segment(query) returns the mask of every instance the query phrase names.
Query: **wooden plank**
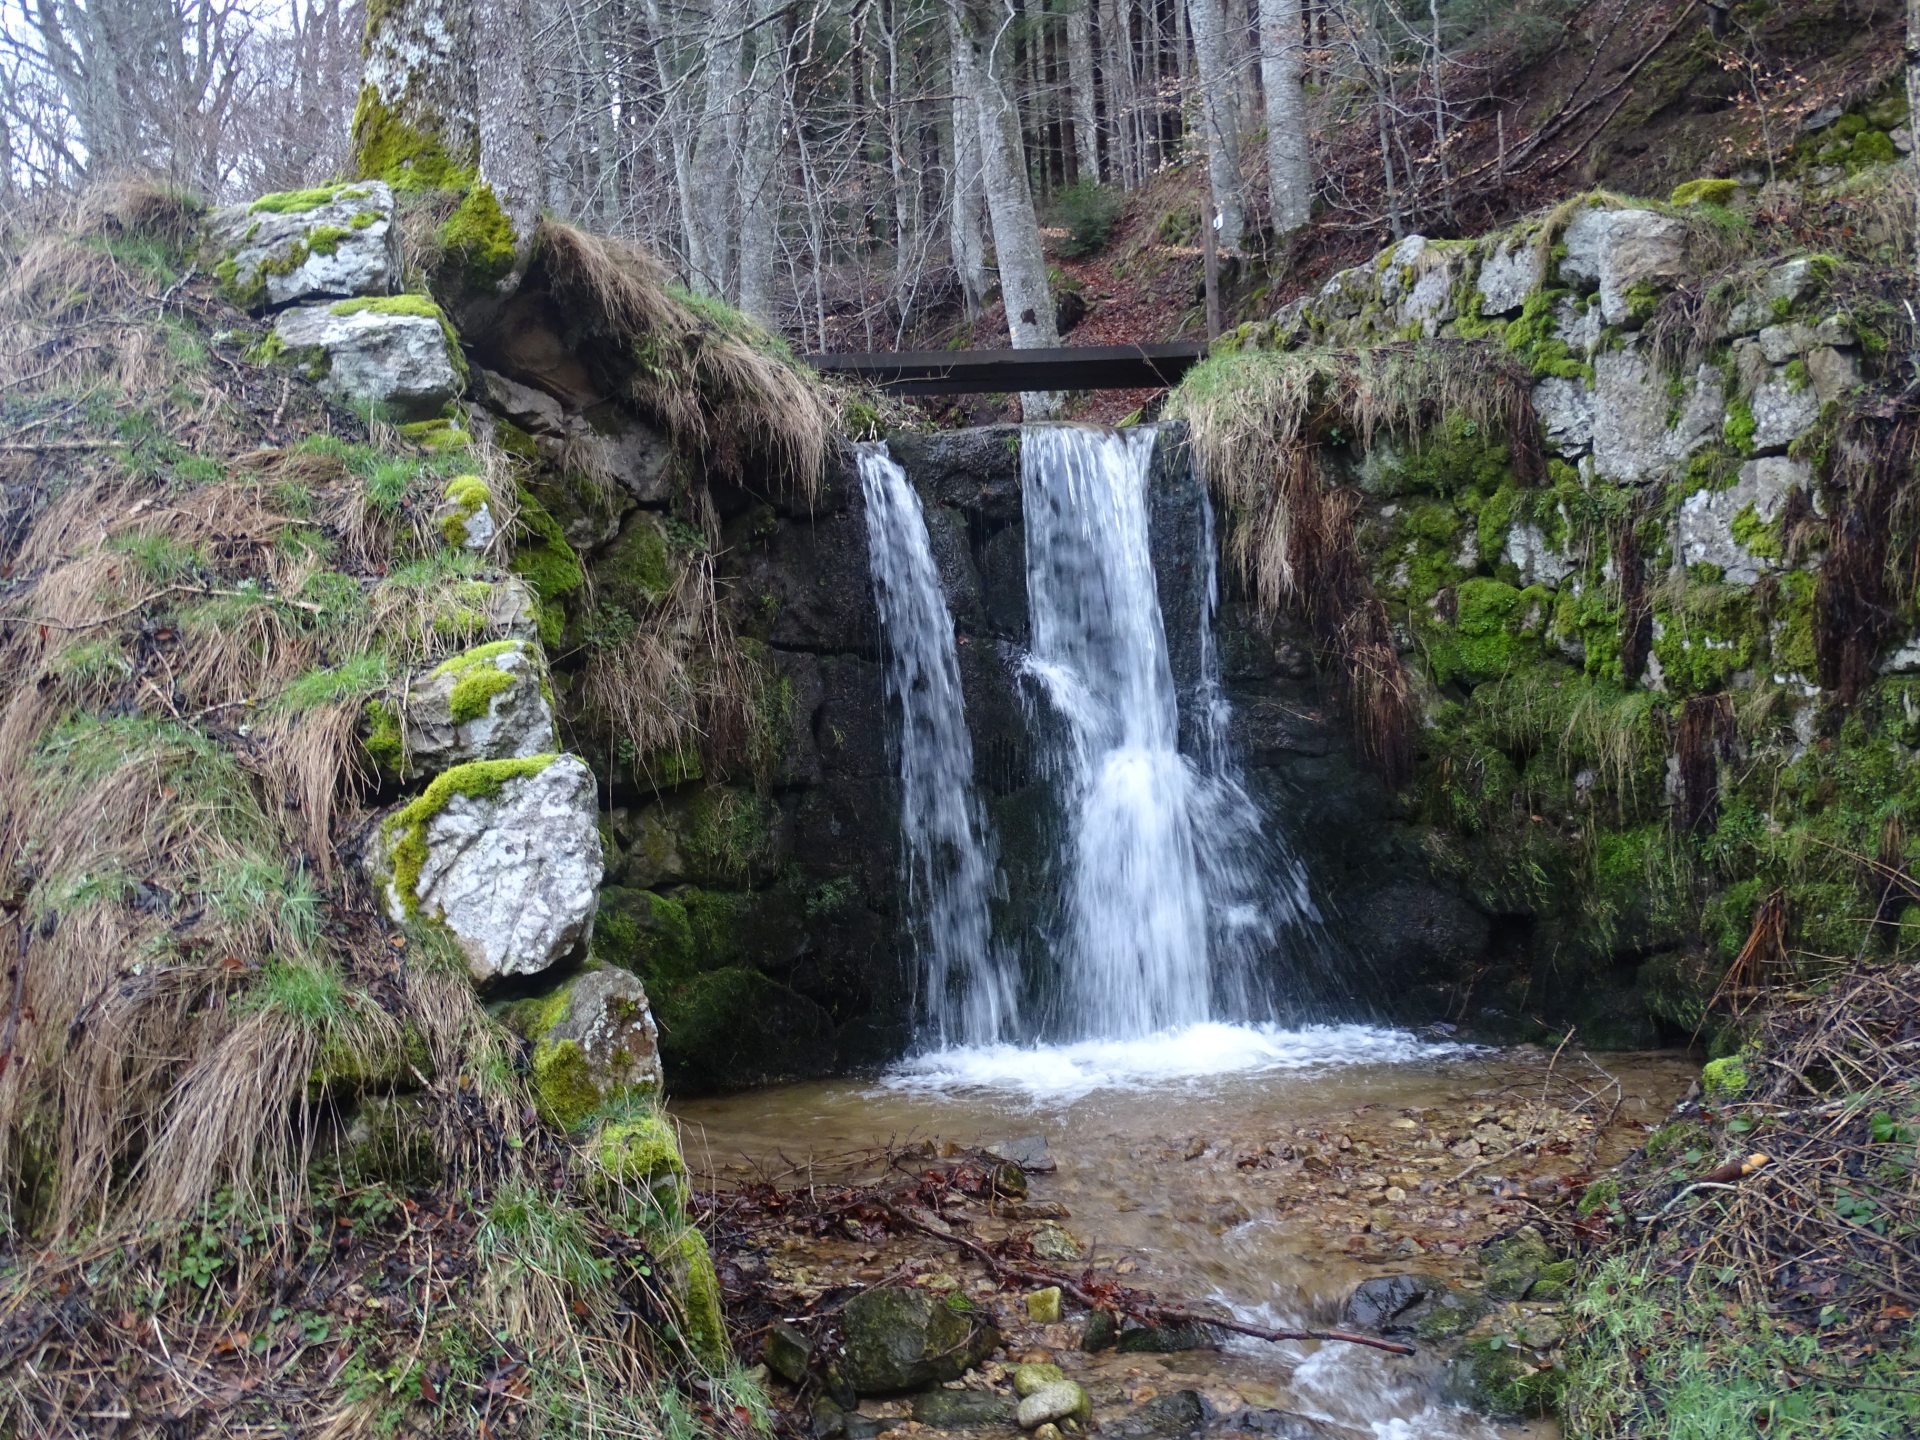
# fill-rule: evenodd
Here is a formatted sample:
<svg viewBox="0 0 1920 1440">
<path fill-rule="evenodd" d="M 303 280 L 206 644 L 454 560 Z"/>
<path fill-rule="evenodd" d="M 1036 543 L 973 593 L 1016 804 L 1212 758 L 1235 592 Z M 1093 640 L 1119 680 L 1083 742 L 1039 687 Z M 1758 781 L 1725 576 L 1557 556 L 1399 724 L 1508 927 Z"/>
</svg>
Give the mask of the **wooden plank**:
<svg viewBox="0 0 1920 1440">
<path fill-rule="evenodd" d="M 806 356 L 807 363 L 823 373 L 845 375 L 899 394 L 914 395 L 1040 391 L 1073 391 L 1171 387 L 1205 354 L 1205 343 L 1195 341 L 1133 346 L 1088 347 L 1018 350 L 906 352 L 863 354 L 819 354 Z"/>
</svg>

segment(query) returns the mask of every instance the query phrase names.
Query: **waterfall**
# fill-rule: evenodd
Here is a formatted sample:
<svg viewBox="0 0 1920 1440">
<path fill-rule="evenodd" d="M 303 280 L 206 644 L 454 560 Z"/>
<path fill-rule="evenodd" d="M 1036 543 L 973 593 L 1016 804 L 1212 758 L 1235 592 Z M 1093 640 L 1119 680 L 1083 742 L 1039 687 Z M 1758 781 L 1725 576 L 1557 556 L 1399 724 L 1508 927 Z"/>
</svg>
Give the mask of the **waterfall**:
<svg viewBox="0 0 1920 1440">
<path fill-rule="evenodd" d="M 861 445 L 857 462 L 866 504 L 870 568 L 887 652 L 886 693 L 898 712 L 905 903 L 924 987 L 919 1003 L 929 1039 L 941 1045 L 980 1045 L 1007 1037 L 1016 1019 L 1018 986 L 1013 961 L 993 940 L 989 903 L 997 881 L 993 839 L 975 792 L 971 740 L 966 727 L 953 623 L 943 594 L 919 497 L 884 445 Z"/>
<path fill-rule="evenodd" d="M 1198 757 L 1180 751 L 1178 702 L 1150 547 L 1147 478 L 1156 436 L 1150 426 L 1116 431 L 1066 426 L 1033 426 L 1023 432 L 1021 465 L 1032 641 L 1022 670 L 1037 687 L 1053 722 L 1052 768 L 1064 792 L 1067 817 L 1061 908 L 1057 1029 L 1082 1038 L 1122 1039 L 1224 1019 L 1270 1019 L 1272 998 L 1258 976 L 1283 924 L 1313 918 L 1300 865 L 1261 833 L 1259 809 L 1239 782 L 1226 741 L 1227 707 L 1210 630 L 1218 588 L 1208 534 L 1208 601 L 1201 616 Z"/>
</svg>

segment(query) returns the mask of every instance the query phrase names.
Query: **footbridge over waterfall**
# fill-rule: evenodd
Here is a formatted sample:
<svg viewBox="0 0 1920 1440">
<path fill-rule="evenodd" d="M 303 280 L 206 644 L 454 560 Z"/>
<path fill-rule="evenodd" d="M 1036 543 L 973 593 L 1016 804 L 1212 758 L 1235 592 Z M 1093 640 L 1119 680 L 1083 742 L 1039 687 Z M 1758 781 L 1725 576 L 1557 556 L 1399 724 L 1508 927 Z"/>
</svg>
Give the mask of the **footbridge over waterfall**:
<svg viewBox="0 0 1920 1440">
<path fill-rule="evenodd" d="M 850 377 L 901 395 L 1170 388 L 1207 353 L 1203 340 L 1139 345 L 1012 350 L 943 351 L 814 354 L 806 357 L 807 363 L 823 373 Z"/>
</svg>

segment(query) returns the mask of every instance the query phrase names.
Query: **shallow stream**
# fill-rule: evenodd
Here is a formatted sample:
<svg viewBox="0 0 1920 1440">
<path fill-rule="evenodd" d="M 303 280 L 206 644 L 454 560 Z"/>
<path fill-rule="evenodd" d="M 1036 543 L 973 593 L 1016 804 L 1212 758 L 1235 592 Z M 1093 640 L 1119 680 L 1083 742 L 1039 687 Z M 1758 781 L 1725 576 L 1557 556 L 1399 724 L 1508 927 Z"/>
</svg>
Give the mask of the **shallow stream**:
<svg viewBox="0 0 1920 1440">
<path fill-rule="evenodd" d="M 1477 1245 L 1534 1218 L 1642 1141 L 1698 1073 L 1684 1056 L 1478 1049 L 1355 1025 L 1294 1030 L 1205 1024 L 1171 1036 L 1040 1048 L 992 1047 L 928 1054 L 875 1080 L 809 1084 L 678 1104 L 689 1162 L 720 1189 L 759 1179 L 787 1188 L 877 1177 L 885 1152 L 920 1143 L 999 1145 L 1041 1136 L 1058 1170 L 1033 1177 L 1031 1201 L 1065 1206 L 1065 1225 L 1095 1268 L 1171 1302 L 1221 1303 L 1242 1319 L 1277 1326 L 1333 1327 L 1353 1286 L 1368 1277 L 1415 1271 L 1472 1286 Z M 1447 1403 L 1438 1355 L 1402 1359 L 1354 1346 L 1236 1341 L 1220 1352 L 1082 1355 L 1077 1321 L 1048 1326 L 1013 1325 L 1006 1331 L 1009 1358 L 1055 1357 L 1091 1391 L 1101 1421 L 1168 1390 L 1199 1389 L 1219 1416 L 1283 1411 L 1310 1422 L 1301 1434 L 1405 1440 L 1471 1440 L 1552 1434 L 1550 1426 L 1497 1425 Z M 803 1289 L 879 1279 L 903 1261 L 854 1242 L 794 1238 L 771 1263 Z M 866 1411 L 911 1434 L 904 1405 L 866 1404 Z M 1009 1228 L 982 1214 L 975 1232 L 989 1239 Z"/>
</svg>

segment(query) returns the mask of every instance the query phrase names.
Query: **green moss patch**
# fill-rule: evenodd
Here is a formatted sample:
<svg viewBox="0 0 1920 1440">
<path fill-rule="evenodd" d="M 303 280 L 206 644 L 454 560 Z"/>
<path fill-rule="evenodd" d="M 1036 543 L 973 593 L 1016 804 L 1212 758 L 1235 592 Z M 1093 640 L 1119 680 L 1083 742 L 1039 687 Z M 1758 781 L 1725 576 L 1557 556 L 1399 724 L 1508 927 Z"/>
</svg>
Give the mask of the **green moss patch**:
<svg viewBox="0 0 1920 1440">
<path fill-rule="evenodd" d="M 309 212 L 340 200 L 367 198 L 371 192 L 364 188 L 348 185 L 338 185 L 285 192 L 272 192 L 256 198 L 248 207 L 251 213 L 296 214 Z"/>
<path fill-rule="evenodd" d="M 423 793 L 385 821 L 382 828 L 387 845 L 393 885 L 406 915 L 417 914 L 419 877 L 427 856 L 428 827 L 450 802 L 459 797 L 495 799 L 510 781 L 540 774 L 559 757 L 551 754 L 538 756 L 470 762 L 453 767 L 435 778 Z"/>
<path fill-rule="evenodd" d="M 511 223 L 491 185 L 481 182 L 473 185 L 440 230 L 438 237 L 450 263 L 456 267 L 463 282 L 477 289 L 489 289 L 510 274 L 516 261 L 516 237 Z"/>
</svg>

